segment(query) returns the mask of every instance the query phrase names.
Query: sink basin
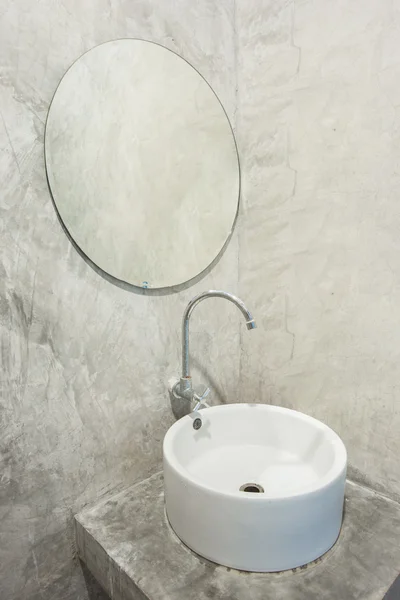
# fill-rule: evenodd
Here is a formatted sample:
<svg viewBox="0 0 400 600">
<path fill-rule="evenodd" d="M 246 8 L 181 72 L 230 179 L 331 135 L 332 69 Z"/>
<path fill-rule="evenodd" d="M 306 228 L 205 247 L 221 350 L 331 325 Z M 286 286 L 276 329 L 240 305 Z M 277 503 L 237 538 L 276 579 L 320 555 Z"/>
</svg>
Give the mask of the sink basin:
<svg viewBox="0 0 400 600">
<path fill-rule="evenodd" d="M 180 539 L 195 552 L 216 563 L 242 570 L 260 572 L 282 571 L 304 565 L 316 559 L 332 547 L 339 535 L 342 519 L 347 459 L 345 446 L 336 433 L 320 421 L 293 410 L 264 404 L 232 404 L 208 408 L 183 417 L 168 430 L 163 444 L 166 512 L 171 526 Z"/>
</svg>

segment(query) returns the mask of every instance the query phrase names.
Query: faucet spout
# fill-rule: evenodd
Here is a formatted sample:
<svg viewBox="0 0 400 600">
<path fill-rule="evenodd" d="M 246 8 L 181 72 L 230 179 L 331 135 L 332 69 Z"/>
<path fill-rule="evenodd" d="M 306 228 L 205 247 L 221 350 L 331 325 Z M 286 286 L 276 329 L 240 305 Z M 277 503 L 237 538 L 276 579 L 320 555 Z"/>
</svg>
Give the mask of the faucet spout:
<svg viewBox="0 0 400 600">
<path fill-rule="evenodd" d="M 196 305 L 207 298 L 213 297 L 217 297 L 225 299 L 231 302 L 237 306 L 245 318 L 247 329 L 251 330 L 256 328 L 256 323 L 254 318 L 245 305 L 244 302 L 232 294 L 218 290 L 209 290 L 194 297 L 187 306 L 184 312 L 182 324 L 182 368 L 181 389 L 182 395 L 188 396 L 188 390 L 191 390 L 190 376 L 189 353 L 189 323 L 190 317 Z"/>
</svg>

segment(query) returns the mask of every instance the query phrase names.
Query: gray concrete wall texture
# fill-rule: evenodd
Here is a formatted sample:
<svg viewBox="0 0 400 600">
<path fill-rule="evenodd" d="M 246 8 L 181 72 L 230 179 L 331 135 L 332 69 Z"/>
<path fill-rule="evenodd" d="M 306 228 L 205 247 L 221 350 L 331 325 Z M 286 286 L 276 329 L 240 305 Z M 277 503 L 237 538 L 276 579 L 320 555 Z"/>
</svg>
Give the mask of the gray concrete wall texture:
<svg viewBox="0 0 400 600">
<path fill-rule="evenodd" d="M 84 578 L 74 559 L 72 515 L 113 488 L 125 487 L 160 468 L 162 437 L 172 421 L 166 384 L 170 376 L 180 373 L 180 324 L 184 307 L 194 294 L 216 286 L 237 292 L 237 239 L 233 239 L 217 266 L 204 279 L 190 288 L 159 296 L 122 289 L 101 278 L 75 251 L 59 225 L 47 187 L 43 158 L 44 125 L 49 104 L 62 74 L 79 55 L 100 42 L 121 37 L 136 37 L 156 41 L 178 52 L 202 73 L 218 93 L 230 116 L 234 117 L 235 93 L 233 3 L 204 0 L 194 3 L 177 0 L 87 0 L 83 2 L 59 1 L 0 0 L 0 269 L 1 384 L 0 403 L 0 600 L 83 600 L 89 597 Z M 192 351 L 195 376 L 212 382 L 215 401 L 236 399 L 239 368 L 239 329 L 241 325 L 234 306 L 221 305 L 214 318 L 204 304 L 195 313 L 192 325 Z M 220 356 L 220 347 L 230 348 Z"/>
</svg>

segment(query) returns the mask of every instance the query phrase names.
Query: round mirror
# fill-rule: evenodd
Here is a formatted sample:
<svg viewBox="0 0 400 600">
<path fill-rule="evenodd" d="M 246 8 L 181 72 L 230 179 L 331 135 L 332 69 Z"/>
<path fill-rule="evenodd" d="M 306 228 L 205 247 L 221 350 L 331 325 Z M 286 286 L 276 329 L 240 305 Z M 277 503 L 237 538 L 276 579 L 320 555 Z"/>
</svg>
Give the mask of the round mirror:
<svg viewBox="0 0 400 600">
<path fill-rule="evenodd" d="M 93 263 L 115 278 L 141 287 L 158 288 L 173 286 L 189 281 L 204 270 L 220 253 L 232 231 L 238 207 L 240 178 L 238 156 L 234 136 L 227 116 L 218 98 L 204 78 L 186 61 L 173 52 L 155 43 L 133 39 L 123 39 L 105 43 L 87 52 L 74 63 L 63 77 L 52 100 L 46 124 L 45 153 L 47 176 L 53 199 L 62 222 L 77 245 Z"/>
</svg>

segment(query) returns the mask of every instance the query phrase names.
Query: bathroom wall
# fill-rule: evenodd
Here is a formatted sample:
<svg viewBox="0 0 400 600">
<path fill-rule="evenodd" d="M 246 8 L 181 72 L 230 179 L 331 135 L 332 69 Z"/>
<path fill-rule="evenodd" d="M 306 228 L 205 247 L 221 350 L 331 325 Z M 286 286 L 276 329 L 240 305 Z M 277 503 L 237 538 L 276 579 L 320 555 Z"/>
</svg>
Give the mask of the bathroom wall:
<svg viewBox="0 0 400 600">
<path fill-rule="evenodd" d="M 0 0 L 0 269 L 1 384 L 0 395 L 0 600 L 48 599 L 77 600 L 88 598 L 85 581 L 73 555 L 72 515 L 112 489 L 127 486 L 160 468 L 162 436 L 172 421 L 166 386 L 169 377 L 180 372 L 180 323 L 184 307 L 193 294 L 217 286 L 237 292 L 237 240 L 235 236 L 218 265 L 201 281 L 184 291 L 162 296 L 139 294 L 112 285 L 91 269 L 71 246 L 59 224 L 47 189 L 43 159 L 43 132 L 49 102 L 64 71 L 84 51 L 101 42 L 118 37 L 138 37 L 160 42 L 188 59 L 212 84 L 233 119 L 235 106 L 234 1 L 135 0 L 50 1 Z M 191 347 L 195 377 L 213 385 L 214 401 L 235 400 L 238 386 L 240 321 L 235 308 L 216 299 L 201 304 L 193 315 Z"/>
<path fill-rule="evenodd" d="M 400 358 L 400 171 L 400 6 L 388 0 L 357 1 L 353 0 L 250 0 L 237 4 L 238 42 L 238 130 L 243 172 L 243 202 L 240 223 L 240 295 L 249 300 L 260 325 L 256 336 L 242 335 L 241 388 L 243 398 L 296 408 L 329 423 L 343 437 L 349 451 L 350 476 L 400 500 L 399 458 L 400 442 L 399 362 Z"/>
</svg>

